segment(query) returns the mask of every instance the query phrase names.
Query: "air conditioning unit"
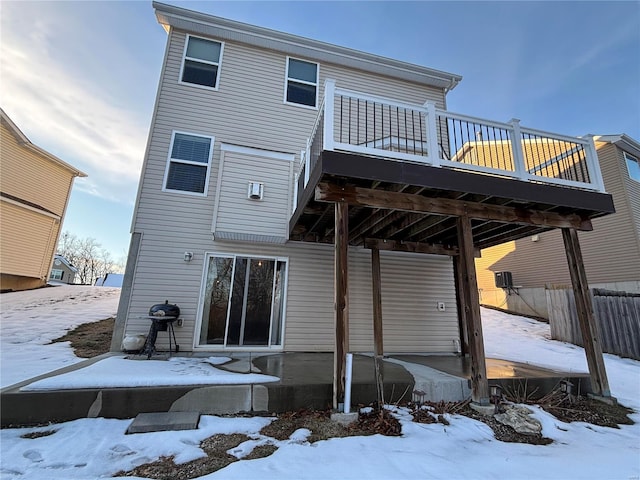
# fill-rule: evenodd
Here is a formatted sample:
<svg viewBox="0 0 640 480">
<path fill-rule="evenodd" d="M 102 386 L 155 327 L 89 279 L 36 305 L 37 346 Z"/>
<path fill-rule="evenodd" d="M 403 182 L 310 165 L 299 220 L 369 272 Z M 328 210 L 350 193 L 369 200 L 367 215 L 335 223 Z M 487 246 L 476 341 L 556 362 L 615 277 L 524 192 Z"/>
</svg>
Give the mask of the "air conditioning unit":
<svg viewBox="0 0 640 480">
<path fill-rule="evenodd" d="M 494 272 L 495 280 L 495 286 L 498 288 L 513 288 L 513 282 L 512 273 L 508 271 L 502 272 Z"/>
</svg>

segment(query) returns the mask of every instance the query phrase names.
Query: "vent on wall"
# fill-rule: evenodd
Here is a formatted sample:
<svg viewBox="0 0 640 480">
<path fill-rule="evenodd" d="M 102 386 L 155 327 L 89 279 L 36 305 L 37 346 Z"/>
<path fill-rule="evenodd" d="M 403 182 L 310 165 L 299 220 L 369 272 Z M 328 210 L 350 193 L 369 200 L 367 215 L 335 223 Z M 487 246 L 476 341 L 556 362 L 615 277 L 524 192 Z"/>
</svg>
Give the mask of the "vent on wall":
<svg viewBox="0 0 640 480">
<path fill-rule="evenodd" d="M 264 191 L 264 187 L 263 183 L 250 181 L 248 187 L 248 193 L 247 195 L 249 199 L 254 200 L 262 200 Z"/>
</svg>

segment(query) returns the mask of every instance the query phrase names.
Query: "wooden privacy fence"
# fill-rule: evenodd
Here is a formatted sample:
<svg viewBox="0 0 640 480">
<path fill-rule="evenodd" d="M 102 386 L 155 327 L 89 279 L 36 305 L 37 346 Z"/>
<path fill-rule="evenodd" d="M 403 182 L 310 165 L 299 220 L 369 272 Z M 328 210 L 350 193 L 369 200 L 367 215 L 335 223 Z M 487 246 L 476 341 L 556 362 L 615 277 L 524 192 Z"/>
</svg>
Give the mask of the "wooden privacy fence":
<svg viewBox="0 0 640 480">
<path fill-rule="evenodd" d="M 605 352 L 640 360 L 640 294 L 596 289 L 591 289 L 595 317 L 599 333 L 602 350 Z M 571 289 L 547 289 L 546 293 L 552 339 L 564 341 L 583 346 L 583 342 L 577 315 L 574 294 Z"/>
</svg>

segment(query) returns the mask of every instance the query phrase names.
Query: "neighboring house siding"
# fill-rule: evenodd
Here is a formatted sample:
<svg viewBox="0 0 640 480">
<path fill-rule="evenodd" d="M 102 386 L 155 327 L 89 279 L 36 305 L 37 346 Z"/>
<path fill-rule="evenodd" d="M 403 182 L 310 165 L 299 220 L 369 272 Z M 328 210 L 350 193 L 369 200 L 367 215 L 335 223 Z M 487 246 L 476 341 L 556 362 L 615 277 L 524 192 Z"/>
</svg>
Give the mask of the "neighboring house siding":
<svg viewBox="0 0 640 480">
<path fill-rule="evenodd" d="M 59 230 L 59 223 L 56 219 L 5 201 L 0 201 L 2 225 L 0 232 L 0 248 L 2 252 L 0 270 L 4 274 L 37 278 L 43 280 L 47 277 L 55 247 L 57 237 Z"/>
<path fill-rule="evenodd" d="M 30 143 L 2 110 L 0 164 L 1 218 L 2 226 L 0 233 L 0 272 L 2 289 L 18 290 L 42 286 L 48 279 L 52 260 L 74 177 L 83 174 Z"/>
<path fill-rule="evenodd" d="M 627 282 L 640 282 L 640 233 L 636 227 L 640 208 L 640 183 L 632 181 L 628 176 L 621 150 L 611 143 L 597 143 L 597 151 L 606 191 L 613 196 L 616 213 L 593 220 L 593 232 L 579 232 L 579 236 L 586 274 L 590 284 L 609 284 Z M 479 287 L 482 291 L 483 300 L 490 304 L 503 303 L 504 296 L 494 297 L 491 291 L 501 291 L 495 288 L 494 271 L 512 271 L 514 284 L 526 288 L 540 288 L 551 285 L 571 286 L 562 234 L 559 230 L 540 234 L 538 242 L 533 242 L 530 237 L 482 250 L 482 258 L 476 260 Z"/>
<path fill-rule="evenodd" d="M 196 240 L 171 235 L 163 238 L 150 238 L 145 235 L 142 242 L 125 334 L 147 333 L 150 325 L 146 315 L 151 305 L 167 300 L 180 306 L 185 326 L 176 328 L 177 338 L 182 350 L 189 350 L 197 336 L 196 327 L 200 297 L 204 253 L 209 252 L 287 257 L 289 261 L 284 351 L 332 351 L 334 345 L 333 246 L 298 243 L 290 243 L 285 246 L 255 245 L 226 242 L 212 242 L 210 238 L 203 237 Z M 381 252 L 382 296 L 385 352 L 454 352 L 458 332 L 452 265 L 450 257 Z M 373 351 L 371 270 L 370 251 L 352 248 L 349 253 L 349 272 L 350 350 L 355 351 Z M 182 258 L 184 250 L 194 251 L 193 262 L 185 263 Z M 439 301 L 445 301 L 447 311 L 438 313 L 436 306 Z M 144 259 L 162 257 L 164 265 Z M 161 343 L 166 340 L 164 334 L 157 345 L 167 346 Z M 166 275 L 169 268 L 172 274 Z"/>
<path fill-rule="evenodd" d="M 74 178 L 68 170 L 30 151 L 18 144 L 14 136 L 2 125 L 2 174 L 0 178 L 0 188 L 3 192 L 33 203 L 50 211 L 59 216 L 63 214 L 70 189 Z"/>
</svg>

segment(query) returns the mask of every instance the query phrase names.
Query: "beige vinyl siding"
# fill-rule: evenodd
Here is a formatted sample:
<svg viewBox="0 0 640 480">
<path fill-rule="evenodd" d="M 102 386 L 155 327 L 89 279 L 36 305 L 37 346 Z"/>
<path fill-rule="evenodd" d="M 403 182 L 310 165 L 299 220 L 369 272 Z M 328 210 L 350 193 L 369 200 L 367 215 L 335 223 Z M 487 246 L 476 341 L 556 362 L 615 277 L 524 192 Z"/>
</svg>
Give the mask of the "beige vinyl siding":
<svg viewBox="0 0 640 480">
<path fill-rule="evenodd" d="M 172 130 L 215 136 L 214 153 L 207 197 L 214 198 L 220 158 L 220 142 L 294 154 L 299 162 L 300 151 L 304 149 L 318 113 L 316 109 L 305 108 L 284 103 L 286 55 L 230 42 L 225 43 L 218 91 L 214 91 L 178 83 L 185 38 L 185 33 L 173 31 L 169 39 L 167 59 L 161 83 L 139 203 L 136 215 L 148 208 L 154 209 L 168 201 L 182 203 L 196 209 L 209 200 L 200 198 L 178 199 L 179 193 L 169 197 L 161 191 Z M 339 86 L 421 105 L 428 99 L 444 107 L 444 92 L 440 90 L 332 65 L 320 64 L 320 98 L 322 98 L 324 79 L 334 78 Z"/>
<path fill-rule="evenodd" d="M 587 277 L 590 284 L 635 281 L 640 280 L 640 255 L 639 236 L 633 220 L 634 199 L 632 195 L 627 196 L 627 185 L 629 181 L 621 153 L 614 144 L 597 144 L 599 158 L 606 191 L 613 196 L 616 213 L 593 220 L 593 232 L 579 232 L 579 236 Z M 489 291 L 495 288 L 493 272 L 500 271 L 512 271 L 515 285 L 525 287 L 543 287 L 548 284 L 557 285 L 570 285 L 570 280 L 561 232 L 557 230 L 540 234 L 538 242 L 533 242 L 530 237 L 489 248 L 482 251 L 482 258 L 476 260 L 479 288 Z"/>
<path fill-rule="evenodd" d="M 288 272 L 284 351 L 332 351 L 334 341 L 333 246 L 297 243 L 280 246 L 204 241 L 199 244 L 187 238 L 172 237 L 170 241 L 159 241 L 144 234 L 141 244 L 140 257 L 148 256 L 150 252 L 164 257 L 163 265 L 138 262 L 125 334 L 147 333 L 150 324 L 146 316 L 149 306 L 167 300 L 180 306 L 184 325 L 175 329 L 181 350 L 191 350 L 196 333 L 205 253 L 240 254 L 288 258 Z M 459 339 L 451 259 L 447 257 L 381 252 L 382 293 L 385 346 L 386 352 L 411 352 L 450 353 L 455 351 L 454 340 Z M 349 253 L 350 299 L 350 334 L 352 351 L 369 351 L 373 350 L 370 251 L 352 248 Z M 187 263 L 183 261 L 182 254 L 185 250 L 194 251 L 194 261 Z M 446 302 L 446 312 L 439 312 L 436 308 L 438 300 Z M 160 335 L 158 346 L 166 349 L 166 335 Z"/>
<path fill-rule="evenodd" d="M 0 190 L 15 197 L 34 203 L 60 216 L 63 215 L 70 189 L 74 178 L 70 171 L 19 144 L 14 135 L 10 133 L 3 123 L 1 130 L 1 142 L 2 170 L 0 174 Z"/>
<path fill-rule="evenodd" d="M 191 350 L 197 328 L 205 253 L 210 252 L 285 257 L 289 258 L 284 350 L 331 351 L 334 343 L 333 246 L 291 243 L 279 245 L 213 240 L 212 227 L 217 197 L 219 208 L 214 229 L 235 228 L 239 235 L 255 234 L 259 228 L 266 235 L 283 234 L 278 224 L 283 223 L 287 234 L 294 174 L 319 111 L 284 103 L 286 54 L 225 41 L 218 91 L 178 83 L 185 38 L 184 32 L 171 31 L 168 46 L 132 229 L 142 235 L 124 334 L 147 333 L 150 324 L 146 316 L 150 305 L 168 300 L 181 308 L 184 326 L 175 329 L 181 350 Z M 384 252 L 382 256 L 383 310 L 388 351 L 453 352 L 458 333 L 451 262 L 449 257 L 397 256 Z M 172 131 L 214 136 L 215 141 L 207 197 L 200 197 L 162 191 Z M 321 98 L 325 78 L 334 78 L 338 86 L 421 105 L 429 99 L 444 107 L 444 90 L 321 63 L 319 85 Z M 368 251 L 354 249 L 351 254 L 351 333 L 353 350 L 372 351 L 370 256 Z M 263 178 L 265 185 L 263 206 L 270 212 L 264 216 L 249 215 L 237 198 L 246 203 L 247 179 L 259 181 Z M 294 163 L 226 152 L 222 163 L 222 143 L 294 155 Z M 425 271 L 424 276 L 393 277 L 395 270 Z M 436 312 L 436 301 L 446 301 L 447 312 Z M 195 253 L 192 262 L 183 262 L 184 251 Z M 279 211 L 271 210 L 271 195 L 276 188 L 275 198 Z M 158 346 L 166 348 L 166 335 L 160 334 Z M 223 187 L 217 189 L 222 164 Z"/>
<path fill-rule="evenodd" d="M 284 243 L 288 237 L 288 225 L 291 209 L 291 180 L 293 173 L 293 161 L 229 151 L 223 151 L 221 162 L 221 171 L 216 188 L 218 197 L 217 209 L 214 214 L 215 221 L 214 232 L 219 239 L 220 232 L 252 236 L 280 238 L 279 243 Z M 258 182 L 263 184 L 263 198 L 259 200 L 248 199 L 248 190 L 249 182 Z"/>
<path fill-rule="evenodd" d="M 0 273 L 37 278 L 47 278 L 60 226 L 59 222 L 50 216 L 7 202 L 0 198 L 0 216 L 2 227 L 0 231 Z"/>
</svg>

